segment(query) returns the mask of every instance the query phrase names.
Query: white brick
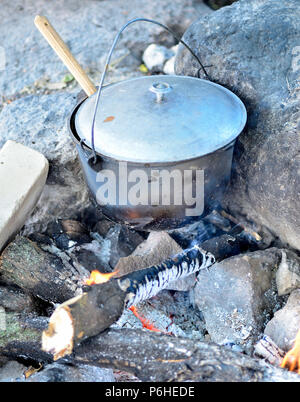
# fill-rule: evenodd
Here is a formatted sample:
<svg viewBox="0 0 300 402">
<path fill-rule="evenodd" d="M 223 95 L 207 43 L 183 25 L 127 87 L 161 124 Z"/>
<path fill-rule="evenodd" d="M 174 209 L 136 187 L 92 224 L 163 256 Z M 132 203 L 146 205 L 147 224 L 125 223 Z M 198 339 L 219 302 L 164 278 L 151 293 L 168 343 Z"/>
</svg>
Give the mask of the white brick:
<svg viewBox="0 0 300 402">
<path fill-rule="evenodd" d="M 49 166 L 47 159 L 40 153 L 14 141 L 8 140 L 0 151 L 0 252 L 8 241 L 24 224 L 27 217 L 32 211 L 40 196 L 47 178 Z"/>
</svg>

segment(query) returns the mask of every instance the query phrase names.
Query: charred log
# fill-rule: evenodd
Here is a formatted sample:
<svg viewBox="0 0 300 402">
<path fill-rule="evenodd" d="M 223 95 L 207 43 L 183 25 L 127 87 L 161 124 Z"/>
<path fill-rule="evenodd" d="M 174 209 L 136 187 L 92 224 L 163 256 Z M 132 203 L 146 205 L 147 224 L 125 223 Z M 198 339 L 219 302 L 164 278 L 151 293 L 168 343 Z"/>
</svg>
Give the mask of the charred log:
<svg viewBox="0 0 300 402">
<path fill-rule="evenodd" d="M 225 235 L 220 238 L 215 238 L 213 243 L 209 241 L 203 244 L 206 248 L 210 248 L 217 256 L 217 260 L 213 254 L 197 246 L 183 252 L 157 265 L 131 273 L 101 285 L 95 285 L 84 293 L 68 301 L 57 308 L 51 317 L 48 330 L 43 333 L 43 349 L 54 354 L 55 360 L 71 353 L 74 346 L 90 336 L 94 336 L 110 326 L 118 319 L 125 308 L 152 297 L 168 286 L 170 282 L 208 268 L 229 254 L 240 253 L 240 246 L 245 240 L 239 237 L 235 238 L 229 235 Z"/>
<path fill-rule="evenodd" d="M 88 288 L 86 292 L 64 303 L 56 309 L 51 317 L 48 330 L 43 332 L 43 350 L 53 353 L 55 360 L 71 353 L 74 345 L 89 337 L 99 333 L 114 323 L 121 315 L 125 307 L 129 307 L 138 302 L 148 299 L 167 287 L 169 283 L 176 279 L 180 278 L 209 267 L 216 262 L 213 255 L 196 246 L 191 249 L 178 254 L 173 259 L 169 259 L 160 264 L 132 273 L 118 279 L 114 279 L 101 285 L 94 285 Z"/>
<path fill-rule="evenodd" d="M 33 299 L 30 295 L 26 294 L 19 289 L 14 287 L 4 286 L 0 286 L 0 307 L 3 307 L 6 311 L 21 312 L 30 312 L 34 311 L 36 307 Z"/>
<path fill-rule="evenodd" d="M 24 237 L 17 237 L 13 242 L 9 244 L 3 252 L 0 258 L 0 280 L 5 283 L 19 286 L 23 290 L 44 300 L 55 303 L 61 303 L 72 297 L 76 294 L 78 277 L 73 277 L 73 273 L 65 266 L 60 258 L 44 251 L 34 242 Z"/>
<path fill-rule="evenodd" d="M 4 356 L 13 359 L 22 357 L 23 358 L 41 362 L 49 362 L 52 360 L 51 356 L 41 350 L 41 335 L 43 330 L 47 327 L 48 319 L 44 317 L 40 317 L 33 314 L 26 314 L 19 313 L 7 312 L 1 315 L 0 342 L 0 356 Z"/>
<path fill-rule="evenodd" d="M 300 376 L 295 373 L 291 373 L 279 367 L 272 366 L 262 361 L 214 344 L 183 338 L 176 338 L 143 330 L 117 329 L 110 329 L 81 343 L 72 354 L 62 359 L 65 363 L 89 365 L 107 368 L 113 368 L 131 373 L 143 381 L 157 382 L 161 381 L 232 382 L 300 382 Z M 43 363 L 49 363 L 52 357 L 40 349 L 39 341 L 13 341 L 0 349 L 0 354 L 12 358 L 21 357 Z"/>
<path fill-rule="evenodd" d="M 126 293 L 121 290 L 116 280 L 99 285 L 95 285 L 86 292 L 65 302 L 56 309 L 50 319 L 49 325 L 47 330 L 43 332 L 42 341 L 44 350 L 53 354 L 55 360 L 72 352 L 74 345 L 89 337 L 96 335 L 108 328 L 111 325 L 120 317 L 124 309 Z"/>
<path fill-rule="evenodd" d="M 83 343 L 75 350 L 74 356 L 66 359 L 77 363 L 94 365 L 119 369 L 132 373 L 143 381 L 156 381 L 236 382 L 272 382 L 291 381 L 300 382 L 300 376 L 270 365 L 261 360 L 254 359 L 248 356 L 217 345 L 184 338 L 174 338 L 163 334 L 159 334 L 149 331 L 124 329 L 120 330 L 111 329 Z"/>
<path fill-rule="evenodd" d="M 62 250 L 66 250 L 70 248 L 70 244 L 74 244 L 78 245 L 91 242 L 91 239 L 86 228 L 83 224 L 78 221 L 72 220 L 56 220 L 48 225 L 46 233 L 50 238 L 54 240 L 58 248 Z"/>
</svg>

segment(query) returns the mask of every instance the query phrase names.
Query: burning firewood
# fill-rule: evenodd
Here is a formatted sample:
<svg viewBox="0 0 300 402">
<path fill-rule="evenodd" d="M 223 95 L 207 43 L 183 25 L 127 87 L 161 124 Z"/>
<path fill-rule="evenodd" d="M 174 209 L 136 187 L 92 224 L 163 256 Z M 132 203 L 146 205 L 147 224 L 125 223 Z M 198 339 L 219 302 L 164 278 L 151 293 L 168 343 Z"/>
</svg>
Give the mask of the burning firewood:
<svg viewBox="0 0 300 402">
<path fill-rule="evenodd" d="M 240 253 L 245 241 L 244 236 L 237 236 L 223 235 L 218 238 L 210 239 L 202 244 L 203 248 L 195 246 L 157 265 L 128 274 L 120 278 L 113 279 L 102 284 L 97 284 L 90 287 L 83 294 L 65 302 L 57 308 L 51 317 L 48 329 L 43 334 L 42 344 L 44 350 L 53 354 L 55 360 L 71 353 L 74 346 L 89 337 L 96 335 L 117 321 L 124 309 L 155 296 L 158 292 L 166 288 L 169 283 L 177 279 L 208 268 L 218 261 L 222 260 L 228 256 Z"/>
<path fill-rule="evenodd" d="M 283 359 L 281 363 L 281 367 L 286 368 L 287 368 L 291 371 L 297 371 L 299 375 L 300 373 L 300 329 L 297 334 L 293 348 L 289 351 L 287 353 Z"/>
<path fill-rule="evenodd" d="M 71 353 L 75 344 L 91 336 L 98 334 L 111 325 L 120 317 L 124 309 L 154 296 L 161 290 L 165 289 L 170 282 L 178 278 L 183 277 L 210 266 L 215 262 L 214 256 L 210 253 L 203 250 L 197 246 L 190 249 L 158 265 L 128 274 L 121 278 L 94 285 L 86 292 L 64 303 L 57 308 L 51 317 L 48 329 L 44 331 L 42 343 L 44 350 L 53 353 L 55 359 Z"/>
<path fill-rule="evenodd" d="M 75 344 L 88 337 L 96 335 L 106 329 L 120 317 L 123 312 L 126 294 L 120 287 L 118 281 L 113 280 L 102 284 L 94 285 L 86 292 L 67 301 L 59 306 L 54 312 L 50 319 L 49 325 L 47 330 L 43 332 L 42 339 L 43 350 L 53 353 L 55 360 L 63 356 L 71 353 Z"/>
</svg>

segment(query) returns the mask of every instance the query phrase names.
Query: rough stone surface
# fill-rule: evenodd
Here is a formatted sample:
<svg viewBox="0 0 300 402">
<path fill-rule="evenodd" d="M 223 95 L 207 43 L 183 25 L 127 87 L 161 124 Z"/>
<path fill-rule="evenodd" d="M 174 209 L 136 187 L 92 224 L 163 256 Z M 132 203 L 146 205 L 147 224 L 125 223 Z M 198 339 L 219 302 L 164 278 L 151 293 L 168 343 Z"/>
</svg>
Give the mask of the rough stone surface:
<svg viewBox="0 0 300 402">
<path fill-rule="evenodd" d="M 296 337 L 297 333 L 300 328 L 300 289 L 298 289 L 293 291 L 289 297 L 287 302 L 283 308 L 277 311 L 272 319 L 268 323 L 265 329 L 265 334 L 269 336 L 277 345 L 280 348 L 286 352 L 292 347 Z"/>
<path fill-rule="evenodd" d="M 251 0 L 240 0 L 232 5 L 217 11 L 200 19 L 189 27 L 183 38 L 200 57 L 212 80 L 230 89 L 244 101 L 248 112 L 248 122 L 245 130 L 238 140 L 234 157 L 232 184 L 229 189 L 226 204 L 235 214 L 239 213 L 265 225 L 278 235 L 283 242 L 287 242 L 294 248 L 300 249 L 300 143 L 299 130 L 300 116 L 299 109 L 300 49 L 299 34 L 300 2 L 296 0 Z M 175 71 L 179 74 L 196 76 L 199 65 L 181 45 L 177 54 Z"/>
<path fill-rule="evenodd" d="M 276 283 L 279 296 L 285 295 L 290 293 L 297 288 L 300 288 L 300 260 L 298 256 L 294 253 L 290 251 L 282 251 L 282 260 L 279 266 L 278 270 L 276 274 Z"/>
<path fill-rule="evenodd" d="M 138 246 L 130 256 L 121 259 L 115 268 L 119 270 L 120 275 L 124 275 L 128 273 L 132 272 L 154 265 L 158 264 L 165 259 L 182 251 L 181 247 L 165 232 L 151 232 L 146 240 Z"/>
<path fill-rule="evenodd" d="M 203 14 L 212 11 L 202 1 L 186 0 L 174 0 L 170 2 L 156 0 L 143 2 L 139 0 L 132 0 L 128 2 L 121 0 L 105 0 L 101 1 L 87 0 L 83 2 L 79 0 L 55 0 L 50 3 L 44 0 L 38 0 L 34 2 L 30 0 L 19 0 L 12 2 L 8 0 L 1 1 L 0 17 L 2 21 L 0 31 L 2 40 L 1 45 L 5 48 L 6 62 L 5 70 L 0 71 L 0 93 L 5 96 L 18 93 L 27 86 L 31 86 L 37 80 L 46 75 L 55 83 L 61 81 L 67 72 L 66 68 L 50 48 L 48 44 L 36 28 L 33 21 L 36 14 L 46 15 L 84 68 L 89 70 L 98 81 L 99 73 L 104 66 L 107 54 L 115 36 L 120 28 L 128 21 L 139 16 L 154 19 L 169 26 L 180 34 L 195 20 Z M 122 66 L 119 61 L 118 70 L 113 75 L 115 79 L 120 79 L 120 75 L 125 76 L 132 73 L 132 67 L 131 58 L 128 67 L 126 55 L 141 56 L 147 45 L 151 43 L 166 42 L 159 44 L 174 45 L 172 37 L 161 28 L 150 23 L 136 23 L 126 30 L 120 43 L 113 56 L 112 63 L 125 56 Z M 138 64 L 134 64 L 138 75 Z M 168 8 L 166 13 L 166 4 Z"/>
<path fill-rule="evenodd" d="M 239 345 L 246 351 L 250 351 L 254 343 L 263 332 L 265 324 L 280 306 L 277 295 L 275 283 L 275 273 L 280 261 L 280 254 L 277 249 L 272 248 L 267 250 L 254 252 L 229 258 L 213 266 L 207 271 L 203 271 L 199 274 L 197 283 L 194 290 L 195 303 L 204 315 L 207 330 L 213 341 L 222 344 L 231 343 Z"/>
<path fill-rule="evenodd" d="M 111 369 L 105 369 L 93 366 L 86 365 L 78 366 L 70 366 L 58 363 L 52 363 L 54 364 L 47 365 L 44 369 L 33 374 L 26 380 L 23 379 L 23 382 L 115 382 L 115 378 Z"/>
<path fill-rule="evenodd" d="M 20 381 L 24 376 L 24 372 L 25 372 L 27 368 L 23 365 L 15 361 L 8 361 L 4 366 L 0 368 L 0 382 L 11 382 Z"/>
<path fill-rule="evenodd" d="M 167 259 L 182 251 L 182 248 L 165 232 L 151 232 L 146 240 L 137 247 L 132 254 L 125 258 L 121 258 L 115 268 L 119 273 L 120 276 L 132 272 L 154 265 L 158 264 Z M 193 274 L 187 277 L 177 280 L 170 284 L 167 289 L 184 291 L 188 290 L 195 285 L 195 275 Z"/>
</svg>

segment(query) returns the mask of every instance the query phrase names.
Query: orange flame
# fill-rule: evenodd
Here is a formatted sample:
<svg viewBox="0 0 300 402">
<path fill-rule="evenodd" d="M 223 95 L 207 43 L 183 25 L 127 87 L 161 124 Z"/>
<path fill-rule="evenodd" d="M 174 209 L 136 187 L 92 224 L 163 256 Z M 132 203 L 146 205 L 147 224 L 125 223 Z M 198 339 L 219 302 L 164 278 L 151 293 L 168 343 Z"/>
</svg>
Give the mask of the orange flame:
<svg viewBox="0 0 300 402">
<path fill-rule="evenodd" d="M 292 349 L 289 351 L 287 353 L 283 359 L 280 366 L 283 368 L 288 368 L 290 372 L 291 371 L 295 371 L 299 373 L 297 374 L 300 374 L 300 330 L 299 330 L 296 337 L 295 343 Z"/>
<path fill-rule="evenodd" d="M 96 284 L 100 284 L 104 283 L 108 281 L 119 272 L 117 271 L 116 271 L 109 273 L 102 273 L 97 270 L 93 270 L 91 273 L 89 278 L 85 280 L 84 284 L 91 286 L 92 285 Z"/>
</svg>

